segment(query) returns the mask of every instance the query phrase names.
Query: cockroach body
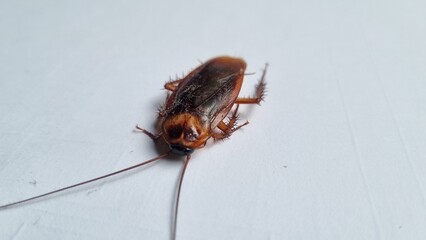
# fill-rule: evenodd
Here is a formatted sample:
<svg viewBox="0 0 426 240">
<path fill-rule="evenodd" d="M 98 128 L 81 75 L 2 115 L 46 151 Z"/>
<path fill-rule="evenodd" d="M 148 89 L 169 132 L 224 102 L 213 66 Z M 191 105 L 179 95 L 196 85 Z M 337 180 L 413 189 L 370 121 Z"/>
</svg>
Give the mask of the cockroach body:
<svg viewBox="0 0 426 240">
<path fill-rule="evenodd" d="M 246 67 L 246 63 L 241 59 L 223 56 L 211 59 L 190 72 L 186 77 L 166 83 L 164 87 L 171 92 L 159 114 L 161 125 L 161 132 L 155 135 L 137 127 L 146 133 L 154 139 L 158 139 L 161 135 L 169 145 L 171 152 L 180 155 L 187 155 L 192 153 L 195 149 L 204 147 L 209 138 L 222 139 L 230 136 L 232 132 L 249 123 L 247 122 L 238 126 L 236 125 L 237 115 L 237 108 L 234 112 L 227 123 L 223 121 L 228 115 L 232 107 L 236 104 L 247 104 L 259 103 L 263 100 L 265 84 L 263 75 L 256 89 L 256 96 L 252 98 L 237 98 L 241 88 Z"/>
<path fill-rule="evenodd" d="M 151 163 L 167 156 L 171 153 L 186 157 L 179 179 L 174 212 L 174 222 L 172 230 L 172 239 L 176 239 L 176 229 L 180 192 L 184 175 L 192 153 L 196 149 L 204 147 L 210 137 L 215 140 L 227 138 L 235 131 L 248 124 L 248 121 L 237 126 L 239 104 L 258 104 L 264 99 L 266 66 L 259 82 L 256 86 L 256 93 L 255 97 L 239 98 L 238 96 L 242 85 L 246 67 L 245 60 L 226 56 L 221 56 L 209 60 L 193 70 L 183 78 L 171 81 L 165 84 L 164 88 L 171 92 L 159 112 L 159 122 L 161 127 L 158 134 L 154 134 L 138 126 L 135 127 L 156 141 L 162 137 L 169 146 L 170 150 L 166 153 L 133 166 L 69 186 L 19 201 L 0 206 L 0 210 L 6 208 L 89 183 L 102 179 Z M 230 113 L 235 104 L 234 112 Z M 229 120 L 225 121 L 228 116 Z"/>
</svg>

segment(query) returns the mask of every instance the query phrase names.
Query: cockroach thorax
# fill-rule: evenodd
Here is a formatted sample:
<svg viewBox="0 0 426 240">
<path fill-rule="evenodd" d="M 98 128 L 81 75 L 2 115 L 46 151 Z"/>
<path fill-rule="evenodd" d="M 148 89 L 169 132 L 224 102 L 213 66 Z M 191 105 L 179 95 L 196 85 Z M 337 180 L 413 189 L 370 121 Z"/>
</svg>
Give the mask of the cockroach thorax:
<svg viewBox="0 0 426 240">
<path fill-rule="evenodd" d="M 165 119 L 162 125 L 163 135 L 168 143 L 172 146 L 184 148 L 189 148 L 193 149 L 197 148 L 202 147 L 210 136 L 209 127 L 206 127 L 201 120 L 199 116 L 189 113 L 184 113 L 178 114 Z"/>
</svg>

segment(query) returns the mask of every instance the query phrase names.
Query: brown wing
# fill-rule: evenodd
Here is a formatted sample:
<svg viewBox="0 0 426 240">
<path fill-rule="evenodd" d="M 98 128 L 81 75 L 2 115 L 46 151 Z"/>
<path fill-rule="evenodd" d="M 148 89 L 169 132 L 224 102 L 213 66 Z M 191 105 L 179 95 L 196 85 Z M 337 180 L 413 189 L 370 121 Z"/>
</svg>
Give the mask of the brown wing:
<svg viewBox="0 0 426 240">
<path fill-rule="evenodd" d="M 219 57 L 210 60 L 191 72 L 178 87 L 171 97 L 171 105 L 169 109 L 169 114 L 177 114 L 187 112 L 193 113 L 198 115 L 210 122 L 214 122 L 217 117 L 223 119 L 222 115 L 226 115 L 229 111 L 238 95 L 241 88 L 244 72 L 246 65 L 243 60 L 229 57 Z"/>
</svg>

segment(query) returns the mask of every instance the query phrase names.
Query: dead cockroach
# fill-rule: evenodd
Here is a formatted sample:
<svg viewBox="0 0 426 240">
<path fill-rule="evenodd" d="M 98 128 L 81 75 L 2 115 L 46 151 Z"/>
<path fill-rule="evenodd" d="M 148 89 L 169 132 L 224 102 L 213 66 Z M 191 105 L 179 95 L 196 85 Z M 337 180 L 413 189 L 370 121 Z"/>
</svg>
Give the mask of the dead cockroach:
<svg viewBox="0 0 426 240">
<path fill-rule="evenodd" d="M 238 96 L 242 85 L 246 67 L 245 60 L 225 56 L 221 56 L 209 60 L 198 67 L 181 79 L 171 81 L 165 84 L 164 88 L 171 92 L 159 112 L 159 124 L 161 128 L 158 133 L 152 133 L 138 126 L 135 127 L 155 141 L 161 138 L 169 145 L 169 151 L 159 156 L 133 166 L 85 181 L 36 196 L 0 206 L 3 209 L 66 190 L 115 175 L 144 165 L 158 160 L 171 154 L 187 156 L 180 174 L 175 203 L 174 218 L 172 229 L 172 239 L 176 239 L 176 231 L 179 201 L 183 178 L 192 153 L 196 149 L 204 147 L 208 139 L 212 138 L 215 140 L 227 138 L 235 131 L 248 124 L 248 121 L 237 126 L 239 104 L 258 104 L 264 99 L 266 66 L 259 82 L 256 86 L 256 93 L 255 97 L 239 98 Z M 234 110 L 230 113 L 234 105 Z M 228 117 L 228 122 L 224 119 Z"/>
</svg>

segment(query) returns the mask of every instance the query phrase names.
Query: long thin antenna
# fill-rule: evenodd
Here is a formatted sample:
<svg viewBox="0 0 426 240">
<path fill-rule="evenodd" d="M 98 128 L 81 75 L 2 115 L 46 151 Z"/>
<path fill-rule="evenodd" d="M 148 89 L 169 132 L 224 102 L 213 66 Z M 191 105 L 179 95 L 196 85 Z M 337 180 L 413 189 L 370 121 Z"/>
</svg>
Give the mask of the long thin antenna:
<svg viewBox="0 0 426 240">
<path fill-rule="evenodd" d="M 179 205 L 180 195 L 182 184 L 186 169 L 190 159 L 190 155 L 187 155 L 187 157 L 182 169 L 179 179 L 178 187 L 177 192 L 176 200 L 175 202 L 174 217 L 172 233 L 172 240 L 176 240 L 177 224 L 178 211 Z"/>
<path fill-rule="evenodd" d="M 0 210 L 3 209 L 20 204 L 33 200 L 47 196 L 53 194 L 73 188 L 93 182 L 99 180 L 115 175 L 134 169 L 140 167 L 144 165 L 158 160 L 167 156 L 170 152 L 168 152 L 164 154 L 151 159 L 135 165 L 116 171 L 102 176 L 98 177 L 82 182 L 72 185 L 65 187 L 52 191 L 39 195 L 19 201 L 3 205 L 0 206 Z"/>
</svg>

